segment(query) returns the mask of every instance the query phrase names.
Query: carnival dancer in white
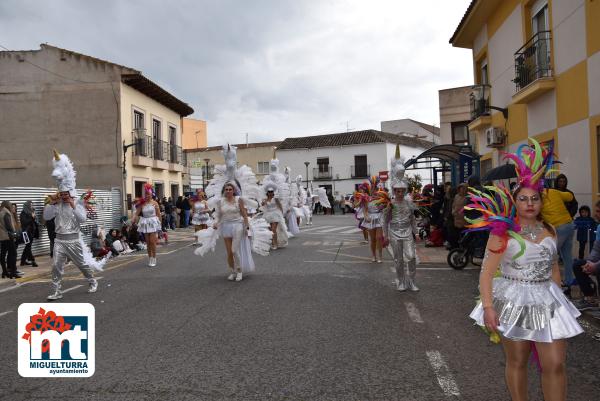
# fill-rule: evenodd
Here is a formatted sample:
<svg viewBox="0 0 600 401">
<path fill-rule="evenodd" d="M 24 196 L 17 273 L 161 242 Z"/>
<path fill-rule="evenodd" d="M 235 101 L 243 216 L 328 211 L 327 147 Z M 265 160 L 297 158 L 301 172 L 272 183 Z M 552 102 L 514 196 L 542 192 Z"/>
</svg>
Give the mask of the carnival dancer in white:
<svg viewBox="0 0 600 401">
<path fill-rule="evenodd" d="M 515 154 L 508 154 L 504 156 L 513 161 L 518 177 L 518 184 L 512 195 L 505 187 L 485 186 L 486 192 L 471 189 L 471 203 L 464 209 L 480 211 L 482 216 L 476 219 L 468 219 L 470 230 L 487 229 L 491 231 L 480 276 L 481 301 L 470 315 L 479 325 L 494 333 L 499 333 L 506 359 L 505 376 L 507 386 L 513 400 L 526 400 L 528 395 L 527 380 L 527 361 L 531 353 L 538 357 L 541 367 L 541 380 L 544 399 L 548 401 L 564 401 L 566 397 L 566 339 L 578 335 L 583 331 L 576 319 L 580 314 L 563 293 L 560 287 L 561 279 L 557 261 L 556 232 L 553 227 L 542 220 L 540 212 L 543 200 L 544 177 L 554 163 L 551 149 L 545 151 L 534 139 L 528 138 L 534 146 L 522 145 Z M 499 268 L 501 276 L 494 277 Z"/>
<path fill-rule="evenodd" d="M 417 207 L 412 202 L 404 198 L 409 184 L 404 177 L 405 169 L 400 154 L 399 145 L 396 146 L 396 153 L 391 164 L 391 186 L 394 197 L 392 201 L 386 201 L 387 205 L 383 210 L 382 226 L 384 237 L 384 246 L 389 242 L 392 250 L 397 278 L 397 291 L 420 291 L 415 282 L 417 261 L 415 240 L 418 232 L 414 213 Z M 379 191 L 380 195 L 384 200 L 388 194 L 384 191 Z M 408 266 L 408 275 L 405 273 Z"/>
<path fill-rule="evenodd" d="M 206 195 L 202 189 L 197 189 L 196 194 L 190 201 L 192 208 L 193 215 L 192 216 L 192 223 L 194 226 L 195 233 L 196 232 L 203 229 L 207 229 L 209 225 L 212 225 L 211 211 L 206 200 Z"/>
<path fill-rule="evenodd" d="M 271 249 L 276 250 L 280 246 L 287 246 L 287 239 L 285 221 L 283 215 L 283 209 L 279 199 L 275 198 L 276 187 L 271 184 L 266 187 L 266 199 L 262 200 L 261 207 L 263 217 L 270 226 L 273 236 Z"/>
<path fill-rule="evenodd" d="M 88 247 L 84 244 L 79 225 L 86 222 L 88 212 L 83 200 L 75 201 L 76 193 L 75 171 L 71 162 L 67 156 L 54 151 L 53 169 L 52 176 L 57 180 L 59 196 L 50 196 L 50 203 L 45 206 L 43 216 L 46 221 L 54 218 L 56 237 L 54 242 L 52 274 L 52 293 L 46 298 L 51 301 L 63 298 L 61 289 L 65 263 L 69 260 L 73 262 L 87 279 L 89 286 L 87 292 L 92 293 L 97 291 L 98 284 L 93 274 L 93 270 L 101 270 L 111 254 L 99 261 L 94 258 Z"/>
<path fill-rule="evenodd" d="M 289 196 L 287 200 L 287 204 L 285 205 L 284 210 L 286 210 L 285 218 L 288 230 L 293 236 L 297 235 L 300 231 L 298 225 L 297 217 L 298 217 L 295 209 L 298 198 L 298 189 L 296 183 L 291 181 L 291 167 L 286 167 L 284 171 L 285 181 L 286 186 L 289 188 Z"/>
<path fill-rule="evenodd" d="M 249 219 L 246 210 L 249 206 L 254 208 L 259 207 L 255 199 L 260 193 L 254 175 L 249 167 L 244 165 L 237 169 L 236 151 L 235 147 L 228 145 L 223 150 L 226 165 L 215 166 L 215 175 L 207 187 L 207 191 L 209 195 L 208 204 L 216 209 L 215 221 L 207 230 L 200 230 L 196 233 L 200 246 L 194 251 L 196 255 L 203 256 L 210 250 L 214 251 L 219 235 L 223 236 L 227 253 L 227 263 L 229 271 L 227 279 L 231 281 L 242 281 L 243 273 L 254 271 L 255 267 L 251 252 L 252 251 L 261 255 L 268 255 L 272 237 L 269 227 L 265 220 L 259 216 Z M 220 192 L 215 191 L 220 187 Z"/>
<path fill-rule="evenodd" d="M 279 160 L 274 157 L 270 162 L 270 174 L 263 179 L 262 186 L 264 193 L 260 208 L 263 214 L 263 218 L 270 224 L 273 232 L 273 240 L 272 249 L 275 249 L 287 246 L 290 235 L 284 216 L 286 215 L 290 202 L 290 189 L 283 174 L 279 173 Z"/>
<path fill-rule="evenodd" d="M 136 211 L 132 222 L 138 225 L 138 232 L 143 233 L 147 246 L 148 259 L 148 267 L 154 267 L 157 265 L 156 252 L 158 233 L 161 229 L 160 212 L 160 208 L 158 204 L 154 199 L 154 190 L 152 184 L 146 183 L 144 186 L 144 197 L 136 202 Z"/>
</svg>

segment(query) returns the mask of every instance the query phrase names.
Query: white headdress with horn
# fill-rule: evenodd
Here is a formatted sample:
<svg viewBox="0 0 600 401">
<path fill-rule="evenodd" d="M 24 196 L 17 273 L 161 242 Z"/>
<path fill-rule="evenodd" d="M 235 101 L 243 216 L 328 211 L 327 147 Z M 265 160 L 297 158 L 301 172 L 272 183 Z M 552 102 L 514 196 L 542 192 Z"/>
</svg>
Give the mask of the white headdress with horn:
<svg viewBox="0 0 600 401">
<path fill-rule="evenodd" d="M 68 156 L 64 154 L 60 154 L 55 150 L 53 150 L 54 156 L 52 161 L 53 165 L 52 177 L 56 180 L 59 192 L 70 192 L 72 197 L 76 197 L 76 172 L 74 169 L 73 165 Z"/>
<path fill-rule="evenodd" d="M 404 160 L 401 158 L 399 145 L 397 144 L 394 158 L 392 158 L 391 163 L 391 188 L 408 188 L 408 183 L 404 176 L 405 174 Z"/>
</svg>

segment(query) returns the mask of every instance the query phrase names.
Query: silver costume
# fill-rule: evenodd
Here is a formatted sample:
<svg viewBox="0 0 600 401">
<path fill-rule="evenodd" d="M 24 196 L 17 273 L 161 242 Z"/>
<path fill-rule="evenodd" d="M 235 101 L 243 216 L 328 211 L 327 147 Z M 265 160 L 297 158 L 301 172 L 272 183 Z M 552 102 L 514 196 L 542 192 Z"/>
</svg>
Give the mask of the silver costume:
<svg viewBox="0 0 600 401">
<path fill-rule="evenodd" d="M 405 199 L 401 201 L 393 201 L 388 209 L 384 212 L 383 221 L 383 226 L 384 236 L 389 239 L 394 260 L 397 278 L 397 290 L 402 291 L 408 289 L 412 291 L 417 291 L 419 290 L 415 283 L 416 269 L 416 246 L 413 234 L 417 234 L 417 228 L 414 213 L 415 207 L 413 203 Z M 408 276 L 405 271 L 405 265 L 408 265 Z"/>
<path fill-rule="evenodd" d="M 80 224 L 85 222 L 87 217 L 87 212 L 83 205 L 79 202 L 75 202 L 75 208 L 73 209 L 70 204 L 60 202 L 54 205 L 49 204 L 44 207 L 43 217 L 47 221 L 55 217 L 56 237 L 54 244 L 54 252 L 52 274 L 52 288 L 54 292 L 60 292 L 65 263 L 69 260 L 73 262 L 80 270 L 87 279 L 90 284 L 95 284 L 96 281 L 93 275 L 93 270 L 86 262 L 84 258 L 83 244 L 80 235 Z"/>
</svg>

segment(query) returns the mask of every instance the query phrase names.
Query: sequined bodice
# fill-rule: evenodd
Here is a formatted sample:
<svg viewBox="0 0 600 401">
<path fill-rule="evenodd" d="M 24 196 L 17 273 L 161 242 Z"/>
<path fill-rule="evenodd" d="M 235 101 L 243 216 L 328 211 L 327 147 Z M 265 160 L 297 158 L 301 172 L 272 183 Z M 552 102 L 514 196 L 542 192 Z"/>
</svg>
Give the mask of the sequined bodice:
<svg viewBox="0 0 600 401">
<path fill-rule="evenodd" d="M 526 245 L 524 254 L 515 260 L 511 258 L 520 251 L 520 246 L 516 240 L 511 237 L 508 241 L 507 247 L 501 265 L 502 274 L 516 279 L 531 280 L 543 280 L 551 278 L 552 270 L 557 252 L 555 239 L 551 237 L 546 237 L 538 244 L 525 240 Z"/>
<path fill-rule="evenodd" d="M 195 202 L 194 205 L 194 213 L 199 214 L 208 213 L 208 211 L 209 211 L 207 207 L 205 207 L 205 203 L 203 202 Z"/>
<path fill-rule="evenodd" d="M 278 209 L 275 198 L 274 197 L 271 201 L 267 200 L 264 206 L 264 211 L 267 212 L 272 212 Z"/>
<path fill-rule="evenodd" d="M 220 214 L 219 219 L 222 221 L 237 221 L 241 219 L 241 215 L 239 207 L 239 198 L 236 196 L 234 202 L 230 202 L 225 199 L 220 199 L 220 208 L 219 212 Z"/>
<path fill-rule="evenodd" d="M 371 201 L 368 205 L 367 210 L 369 214 L 370 215 L 377 214 L 381 213 L 380 209 L 372 202 Z"/>
<path fill-rule="evenodd" d="M 146 203 L 142 208 L 142 215 L 145 219 L 146 218 L 156 217 L 156 213 L 154 205 L 150 203 Z"/>
</svg>

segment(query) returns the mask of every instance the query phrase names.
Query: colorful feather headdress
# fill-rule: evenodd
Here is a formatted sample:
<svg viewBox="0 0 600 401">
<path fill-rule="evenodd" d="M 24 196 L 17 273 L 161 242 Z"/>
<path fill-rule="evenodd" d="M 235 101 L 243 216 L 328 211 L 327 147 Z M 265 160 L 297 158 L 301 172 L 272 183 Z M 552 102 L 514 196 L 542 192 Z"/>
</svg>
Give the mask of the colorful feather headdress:
<svg viewBox="0 0 600 401">
<path fill-rule="evenodd" d="M 474 188 L 469 188 L 469 200 L 472 202 L 464 207 L 465 210 L 471 210 L 480 212 L 481 216 L 475 219 L 471 219 L 465 216 L 465 220 L 470 223 L 467 227 L 469 232 L 488 230 L 493 234 L 500 237 L 504 240 L 503 245 L 498 250 L 489 250 L 495 253 L 501 253 L 505 251 L 507 246 L 508 236 L 513 238 L 520 244 L 520 251 L 514 255 L 513 260 L 523 255 L 525 248 L 525 244 L 524 240 L 519 233 L 520 229 L 514 200 L 509 190 L 503 185 L 497 186 L 485 186 L 484 191 L 480 191 Z"/>
<path fill-rule="evenodd" d="M 515 153 L 505 153 L 503 158 L 511 160 L 514 164 L 518 179 L 518 188 L 529 188 L 538 191 L 542 191 L 544 187 L 544 180 L 547 174 L 557 171 L 551 167 L 555 163 L 553 150 L 551 145 L 546 151 L 534 138 L 528 138 L 532 145 L 522 144 Z"/>
</svg>

